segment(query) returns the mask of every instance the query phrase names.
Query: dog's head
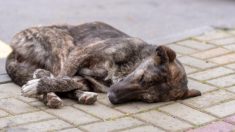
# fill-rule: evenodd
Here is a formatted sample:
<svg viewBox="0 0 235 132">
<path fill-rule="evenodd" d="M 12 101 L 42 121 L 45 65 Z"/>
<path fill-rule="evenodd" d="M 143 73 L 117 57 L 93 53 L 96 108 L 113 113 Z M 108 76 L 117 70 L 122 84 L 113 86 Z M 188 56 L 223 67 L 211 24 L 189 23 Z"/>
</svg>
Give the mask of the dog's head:
<svg viewBox="0 0 235 132">
<path fill-rule="evenodd" d="M 187 84 L 187 79 L 185 71 L 182 65 L 176 58 L 175 52 L 171 49 L 165 46 L 159 46 L 153 55 L 145 59 L 134 71 L 124 78 L 117 83 L 112 85 L 109 90 L 108 95 L 110 101 L 114 104 L 122 103 L 132 101 L 139 101 L 150 102 L 165 101 L 178 99 L 187 96 L 188 89 Z"/>
</svg>

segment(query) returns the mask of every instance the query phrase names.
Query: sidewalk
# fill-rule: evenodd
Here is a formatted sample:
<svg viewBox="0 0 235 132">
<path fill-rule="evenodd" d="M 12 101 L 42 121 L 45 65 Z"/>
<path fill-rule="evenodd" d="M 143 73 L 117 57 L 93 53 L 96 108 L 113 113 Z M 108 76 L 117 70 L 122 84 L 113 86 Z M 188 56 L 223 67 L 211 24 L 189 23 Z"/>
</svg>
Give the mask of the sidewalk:
<svg viewBox="0 0 235 132">
<path fill-rule="evenodd" d="M 235 130 L 235 30 L 219 30 L 215 29 L 214 31 L 175 42 L 167 45 L 176 51 L 179 59 L 184 65 L 188 75 L 189 81 L 189 88 L 199 89 L 202 93 L 202 96 L 180 101 L 173 102 L 149 104 L 143 103 L 132 103 L 114 106 L 110 104 L 105 94 L 100 94 L 98 100 L 94 105 L 88 106 L 78 104 L 70 100 L 64 100 L 65 107 L 58 109 L 49 109 L 40 102 L 35 99 L 27 98 L 20 96 L 20 88 L 9 81 L 3 70 L 0 70 L 0 130 L 7 131 L 55 131 L 65 132 L 84 131 L 93 131 L 97 132 L 102 131 L 144 132 L 181 131 L 190 131 L 201 132 L 216 131 L 225 132 Z M 0 54 L 3 49 L 0 43 Z M 2 64 L 0 69 L 4 68 Z"/>
</svg>

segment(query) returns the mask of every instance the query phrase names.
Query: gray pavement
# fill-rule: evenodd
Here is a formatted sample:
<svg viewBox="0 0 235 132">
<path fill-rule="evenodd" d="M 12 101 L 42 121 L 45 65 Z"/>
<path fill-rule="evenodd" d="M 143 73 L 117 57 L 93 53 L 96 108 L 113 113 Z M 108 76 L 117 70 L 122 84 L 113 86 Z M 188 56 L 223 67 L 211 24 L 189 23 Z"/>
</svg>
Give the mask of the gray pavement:
<svg viewBox="0 0 235 132">
<path fill-rule="evenodd" d="M 39 1 L 26 0 L 22 1 L 18 0 L 0 0 L 0 39 L 6 42 L 9 42 L 15 33 L 27 27 L 38 25 L 61 24 L 78 24 L 91 21 L 104 21 L 131 35 L 139 37 L 152 42 L 178 34 L 200 28 L 205 30 L 204 26 L 219 25 L 234 25 L 235 21 L 234 12 L 235 14 L 235 0 L 101 0 L 61 0 L 57 1 L 51 0 L 37 0 Z"/>
<path fill-rule="evenodd" d="M 92 105 L 83 105 L 69 99 L 63 99 L 64 103 L 64 107 L 57 109 L 50 109 L 37 99 L 33 98 L 28 98 L 21 96 L 21 88 L 11 82 L 7 81 L 7 77 L 0 78 L 0 132 L 30 132 L 34 131 L 61 132 L 176 132 L 235 132 L 235 44 L 235 30 L 223 31 L 225 30 L 213 30 L 212 32 L 195 36 L 191 36 L 182 40 L 168 44 L 177 54 L 178 58 L 184 66 L 188 77 L 188 85 L 189 89 L 195 89 L 202 92 L 202 96 L 200 96 L 188 99 L 168 102 L 148 103 L 135 102 L 117 105 L 112 105 L 108 99 L 106 94 L 99 94 L 97 102 Z M 1 84 L 2 80 L 4 84 Z"/>
</svg>

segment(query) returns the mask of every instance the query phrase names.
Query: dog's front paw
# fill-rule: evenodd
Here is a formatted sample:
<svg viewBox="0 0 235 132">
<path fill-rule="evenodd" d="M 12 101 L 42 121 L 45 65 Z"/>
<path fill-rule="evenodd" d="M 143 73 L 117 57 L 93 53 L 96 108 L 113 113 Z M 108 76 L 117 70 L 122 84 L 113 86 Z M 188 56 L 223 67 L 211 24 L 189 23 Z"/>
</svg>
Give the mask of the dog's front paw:
<svg viewBox="0 0 235 132">
<path fill-rule="evenodd" d="M 24 85 L 22 86 L 22 90 L 21 93 L 22 91 L 22 96 L 29 97 L 36 97 L 37 93 L 37 90 L 40 79 L 34 79 L 29 81 Z"/>
<path fill-rule="evenodd" d="M 54 97 L 49 98 L 46 104 L 49 108 L 55 108 L 53 109 L 61 108 L 63 105 L 63 101 L 58 97 L 54 96 Z"/>
<path fill-rule="evenodd" d="M 78 102 L 82 104 L 90 105 L 95 103 L 97 99 L 98 94 L 97 93 L 89 92 L 84 92 L 84 94 L 83 92 L 79 98 L 78 97 Z"/>
</svg>

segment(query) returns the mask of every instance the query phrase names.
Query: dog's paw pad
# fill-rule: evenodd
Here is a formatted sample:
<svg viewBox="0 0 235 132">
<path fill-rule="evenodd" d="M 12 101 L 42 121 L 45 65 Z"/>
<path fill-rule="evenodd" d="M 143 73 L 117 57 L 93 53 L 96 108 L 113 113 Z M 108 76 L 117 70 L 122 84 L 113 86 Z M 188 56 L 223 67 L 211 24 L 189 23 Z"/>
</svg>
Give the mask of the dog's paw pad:
<svg viewBox="0 0 235 132">
<path fill-rule="evenodd" d="M 63 101 L 58 97 L 53 97 L 49 99 L 46 105 L 50 108 L 52 108 L 56 109 L 57 108 L 61 108 L 63 105 Z"/>
<path fill-rule="evenodd" d="M 79 100 L 78 98 L 79 103 L 90 105 L 95 103 L 97 99 L 98 94 L 97 93 L 89 92 L 84 92 L 79 98 Z"/>
<path fill-rule="evenodd" d="M 37 95 L 37 89 L 40 79 L 36 79 L 28 81 L 25 85 L 22 86 L 22 91 L 21 89 L 22 95 L 22 96 L 29 97 L 36 97 Z"/>
</svg>

